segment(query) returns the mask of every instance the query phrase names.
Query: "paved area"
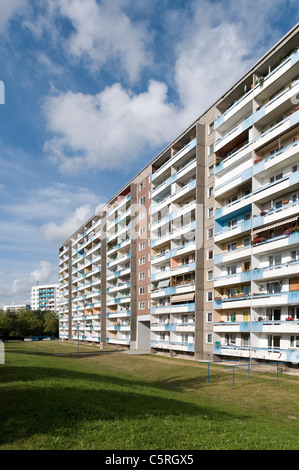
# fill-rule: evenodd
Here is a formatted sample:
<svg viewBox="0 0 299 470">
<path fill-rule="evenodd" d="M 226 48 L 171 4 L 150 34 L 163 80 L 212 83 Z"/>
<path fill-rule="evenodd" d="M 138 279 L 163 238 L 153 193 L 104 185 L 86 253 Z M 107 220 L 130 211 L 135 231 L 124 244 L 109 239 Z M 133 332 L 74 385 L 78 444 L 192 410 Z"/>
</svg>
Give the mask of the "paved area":
<svg viewBox="0 0 299 470">
<path fill-rule="evenodd" d="M 121 353 L 132 355 L 133 355 L 150 354 L 150 350 L 125 350 L 120 352 L 123 352 Z"/>
</svg>

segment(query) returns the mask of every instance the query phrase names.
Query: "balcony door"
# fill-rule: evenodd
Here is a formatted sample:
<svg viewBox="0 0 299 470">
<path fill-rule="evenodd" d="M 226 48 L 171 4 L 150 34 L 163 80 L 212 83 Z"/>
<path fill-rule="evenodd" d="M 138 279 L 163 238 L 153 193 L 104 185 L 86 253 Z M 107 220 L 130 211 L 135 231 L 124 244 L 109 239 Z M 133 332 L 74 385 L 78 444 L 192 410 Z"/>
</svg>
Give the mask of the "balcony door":
<svg viewBox="0 0 299 470">
<path fill-rule="evenodd" d="M 267 316 L 270 322 L 271 321 L 280 321 L 281 317 L 281 310 L 280 308 L 276 308 L 274 309 L 267 309 Z"/>
</svg>

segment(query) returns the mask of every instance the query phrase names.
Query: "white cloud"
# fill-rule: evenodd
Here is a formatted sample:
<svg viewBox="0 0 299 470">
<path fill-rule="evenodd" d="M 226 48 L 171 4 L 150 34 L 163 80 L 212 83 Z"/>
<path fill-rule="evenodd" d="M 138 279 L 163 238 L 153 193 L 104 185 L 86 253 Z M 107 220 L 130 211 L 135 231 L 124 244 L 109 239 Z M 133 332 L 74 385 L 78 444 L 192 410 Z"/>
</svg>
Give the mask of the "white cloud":
<svg viewBox="0 0 299 470">
<path fill-rule="evenodd" d="M 114 169 L 124 165 L 124 155 L 128 166 L 137 159 L 144 147 L 154 148 L 172 137 L 180 130 L 182 125 L 178 111 L 173 105 L 167 102 L 167 88 L 165 84 L 157 81 L 151 81 L 147 91 L 138 95 L 125 90 L 119 83 L 107 88 L 95 96 L 69 92 L 48 98 L 45 104 L 45 111 L 49 129 L 56 136 L 45 144 L 45 149 L 52 161 L 58 164 L 63 172 L 69 173 L 88 168 Z"/>
<path fill-rule="evenodd" d="M 40 231 L 45 239 L 52 242 L 56 242 L 61 244 L 67 239 L 87 220 L 94 214 L 94 210 L 88 205 L 86 205 L 76 209 L 73 213 L 65 218 L 61 224 L 57 224 L 52 221 L 45 224 L 40 227 Z"/>
<path fill-rule="evenodd" d="M 203 0 L 190 3 L 189 13 L 181 17 L 179 40 L 174 46 L 176 53 L 175 63 L 168 66 L 173 69 L 173 83 L 179 98 L 176 105 L 170 102 L 167 83 L 150 78 L 147 90 L 137 93 L 127 89 L 119 83 L 106 87 L 95 95 L 71 92 L 60 93 L 47 97 L 44 108 L 49 131 L 54 135 L 47 141 L 44 148 L 50 159 L 66 174 L 92 169 L 117 169 L 130 166 L 138 159 L 144 150 L 151 151 L 168 143 L 196 119 L 248 70 L 255 60 L 266 51 L 259 48 L 261 41 L 266 49 L 279 38 L 280 33 L 272 27 L 271 20 L 284 2 L 280 0 L 266 0 L 254 8 L 255 3 L 248 0 L 241 0 L 236 11 L 236 3 L 232 0 L 224 2 L 210 2 Z M 93 0 L 87 0 L 85 14 L 80 0 L 59 0 L 61 11 L 70 18 L 75 26 L 75 32 L 70 39 L 70 48 L 74 56 L 87 55 L 91 63 L 98 66 L 108 60 L 107 51 L 111 50 L 112 63 L 116 55 L 123 55 L 123 65 L 135 75 L 145 64 L 138 54 L 136 64 L 130 63 L 129 57 L 121 53 L 122 39 L 131 33 L 135 44 L 138 34 L 128 30 L 134 25 L 126 18 L 127 29 L 120 26 L 123 36 L 116 35 L 115 45 L 110 44 L 116 28 L 109 29 L 112 23 L 117 24 L 117 18 L 124 15 L 121 9 L 122 1 L 117 1 L 114 7 L 108 5 L 114 2 L 103 1 L 101 6 Z M 129 41 L 129 55 L 134 50 Z M 143 39 L 142 33 L 138 30 L 141 43 Z M 107 21 L 108 10 L 112 17 Z"/>
<path fill-rule="evenodd" d="M 6 299 L 13 298 L 15 302 L 18 302 L 18 299 L 27 299 L 30 295 L 31 287 L 35 285 L 39 282 L 40 284 L 45 283 L 52 282 L 53 275 L 58 281 L 58 268 L 47 261 L 42 260 L 36 269 L 32 271 L 29 275 L 22 278 L 18 278 L 14 280 L 9 286 L 1 286 L 0 291 L 0 295 Z"/>
<path fill-rule="evenodd" d="M 9 214 L 17 217 L 18 221 L 25 223 L 31 222 L 36 226 L 40 223 L 52 219 L 59 221 L 63 219 L 67 213 L 74 211 L 77 207 L 88 204 L 95 207 L 101 202 L 99 196 L 88 189 L 83 187 L 76 187 L 57 182 L 49 186 L 32 188 L 29 192 L 25 189 L 26 192 L 21 199 L 19 196 L 18 200 L 15 204 L 12 200 L 7 208 L 4 204 L 0 204 L 0 208 L 6 209 Z"/>
<path fill-rule="evenodd" d="M 1 0 L 0 5 L 0 31 L 3 31 L 6 27 L 9 21 L 15 14 L 23 11 L 23 7 L 27 4 L 27 0 Z"/>
<path fill-rule="evenodd" d="M 63 52 L 69 62 L 80 62 L 95 75 L 102 67 L 120 77 L 124 77 L 133 82 L 137 81 L 142 70 L 152 64 L 152 56 L 150 50 L 152 35 L 143 22 L 134 21 L 125 13 L 124 8 L 128 2 L 127 0 L 83 0 L 49 0 L 35 9 L 29 9 L 23 20 L 23 25 L 29 29 L 38 40 L 46 34 L 51 38 L 51 42 Z M 71 28 L 66 27 L 62 20 L 66 20 L 70 23 Z"/>
<path fill-rule="evenodd" d="M 149 55 L 147 51 L 147 46 L 150 36 L 147 30 L 140 24 L 132 22 L 122 9 L 122 2 L 115 0 L 104 0 L 100 4 L 95 0 L 58 0 L 59 7 L 62 15 L 66 16 L 72 23 L 75 30 L 68 41 L 67 46 L 70 52 L 74 57 L 81 58 L 85 58 L 93 71 L 104 65 L 110 67 L 114 60 L 123 69 L 131 80 L 135 81 L 138 77 L 141 69 L 150 63 Z"/>
</svg>

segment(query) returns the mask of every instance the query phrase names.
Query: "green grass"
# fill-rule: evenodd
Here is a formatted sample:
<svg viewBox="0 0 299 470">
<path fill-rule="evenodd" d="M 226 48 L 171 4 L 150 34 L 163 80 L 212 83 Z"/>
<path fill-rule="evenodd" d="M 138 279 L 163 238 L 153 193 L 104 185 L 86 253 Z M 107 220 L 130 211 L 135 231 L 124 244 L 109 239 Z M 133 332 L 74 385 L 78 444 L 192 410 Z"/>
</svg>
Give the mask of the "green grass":
<svg viewBox="0 0 299 470">
<path fill-rule="evenodd" d="M 104 351 L 97 356 L 74 355 L 77 346 L 66 343 L 43 342 L 38 345 L 33 343 L 5 343 L 5 364 L 0 366 L 0 450 L 79 450 L 83 449 L 114 450 L 270 450 L 299 449 L 299 377 L 280 375 L 277 385 L 275 375 L 252 372 L 249 380 L 245 370 L 237 370 L 235 376 L 235 388 L 232 389 L 232 372 L 220 365 L 210 367 L 210 383 L 207 383 L 207 365 L 191 361 L 155 356 L 136 356 Z M 99 347 L 80 346 L 80 352 L 99 351 Z M 70 355 L 54 355 L 54 353 L 70 353 Z"/>
</svg>

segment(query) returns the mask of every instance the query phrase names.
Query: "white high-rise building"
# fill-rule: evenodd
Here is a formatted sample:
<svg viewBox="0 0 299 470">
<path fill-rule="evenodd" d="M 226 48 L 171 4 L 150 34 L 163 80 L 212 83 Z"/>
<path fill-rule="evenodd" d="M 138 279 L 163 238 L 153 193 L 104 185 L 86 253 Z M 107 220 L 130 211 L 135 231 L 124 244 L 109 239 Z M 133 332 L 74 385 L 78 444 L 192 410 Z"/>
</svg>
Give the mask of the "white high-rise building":
<svg viewBox="0 0 299 470">
<path fill-rule="evenodd" d="M 57 311 L 58 305 L 57 299 L 58 291 L 58 284 L 47 284 L 43 285 L 37 285 L 32 287 L 31 292 L 31 310 L 46 310 Z"/>
</svg>

